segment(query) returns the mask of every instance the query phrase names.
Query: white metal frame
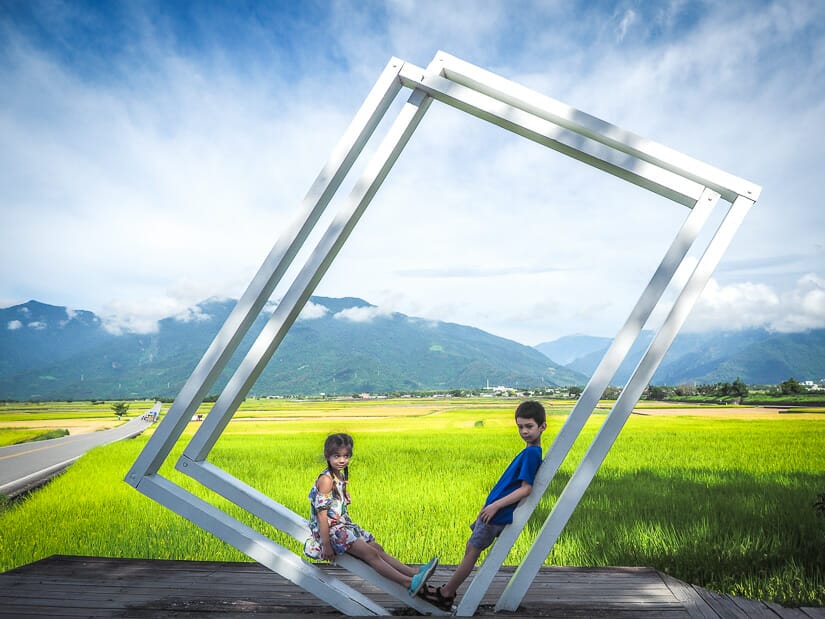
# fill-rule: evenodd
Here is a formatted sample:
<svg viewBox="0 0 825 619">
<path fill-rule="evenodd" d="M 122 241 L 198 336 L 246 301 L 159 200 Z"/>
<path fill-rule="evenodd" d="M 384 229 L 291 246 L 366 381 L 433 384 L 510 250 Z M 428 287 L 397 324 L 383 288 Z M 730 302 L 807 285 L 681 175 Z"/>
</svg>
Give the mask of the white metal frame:
<svg viewBox="0 0 825 619">
<path fill-rule="evenodd" d="M 176 468 L 250 513 L 302 542 L 309 535 L 307 520 L 207 461 L 210 451 L 285 336 L 375 194 L 434 99 L 440 101 L 663 196 L 692 209 L 624 326 L 620 330 L 545 457 L 531 493 L 516 509 L 513 525 L 507 526 L 459 602 L 457 615 L 472 615 L 622 361 L 630 349 L 721 198 L 732 205 L 596 437 L 553 508 L 532 547 L 498 600 L 497 609 L 515 610 L 601 464 L 750 207 L 758 198 L 760 187 L 615 126 L 439 51 L 426 69 L 392 58 L 310 189 L 294 222 L 285 230 L 125 478 L 132 486 L 343 612 L 352 615 L 388 614 L 387 609 L 158 473 L 190 420 L 309 236 L 402 87 L 412 92 L 343 204 L 177 462 Z M 445 614 L 419 598 L 409 598 L 405 589 L 378 574 L 365 563 L 344 554 L 337 563 L 424 614 Z"/>
</svg>

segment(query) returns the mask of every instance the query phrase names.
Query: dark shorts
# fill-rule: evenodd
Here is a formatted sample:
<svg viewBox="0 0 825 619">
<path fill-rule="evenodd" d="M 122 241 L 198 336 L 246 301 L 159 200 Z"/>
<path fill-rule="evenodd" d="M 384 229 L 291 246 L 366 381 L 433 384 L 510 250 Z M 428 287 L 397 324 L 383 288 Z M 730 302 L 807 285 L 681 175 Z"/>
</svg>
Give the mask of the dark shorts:
<svg viewBox="0 0 825 619">
<path fill-rule="evenodd" d="M 473 532 L 469 540 L 469 544 L 478 549 L 483 550 L 490 546 L 498 535 L 499 536 L 506 524 L 483 523 L 479 517 L 470 527 Z"/>
</svg>

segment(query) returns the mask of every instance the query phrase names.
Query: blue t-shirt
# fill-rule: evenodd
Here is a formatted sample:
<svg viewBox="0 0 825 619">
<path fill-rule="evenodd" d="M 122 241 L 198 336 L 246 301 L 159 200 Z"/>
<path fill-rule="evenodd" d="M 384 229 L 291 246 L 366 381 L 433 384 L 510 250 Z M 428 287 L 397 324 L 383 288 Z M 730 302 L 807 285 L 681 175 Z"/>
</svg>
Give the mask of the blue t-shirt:
<svg viewBox="0 0 825 619">
<path fill-rule="evenodd" d="M 512 461 L 490 492 L 484 505 L 486 506 L 502 497 L 506 496 L 521 487 L 523 480 L 532 486 L 536 474 L 542 460 L 542 451 L 540 446 L 527 446 Z M 507 524 L 512 523 L 514 510 L 518 503 L 513 503 L 498 510 L 490 522 L 496 524 Z"/>
</svg>

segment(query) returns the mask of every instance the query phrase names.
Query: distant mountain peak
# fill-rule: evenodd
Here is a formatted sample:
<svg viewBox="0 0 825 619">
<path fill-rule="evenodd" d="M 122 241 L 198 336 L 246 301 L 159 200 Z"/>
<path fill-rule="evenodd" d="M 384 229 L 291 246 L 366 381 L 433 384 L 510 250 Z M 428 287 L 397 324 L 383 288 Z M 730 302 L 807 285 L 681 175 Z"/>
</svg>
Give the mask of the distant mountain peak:
<svg viewBox="0 0 825 619">
<path fill-rule="evenodd" d="M 359 308 L 374 308 L 375 306 L 362 299 L 355 297 L 329 298 L 328 297 L 312 296 L 310 300 L 313 304 L 322 306 L 328 309 L 332 314 L 336 314 L 344 310 Z"/>
<path fill-rule="evenodd" d="M 33 300 L 27 302 L 6 308 L 0 309 L 0 327 L 13 331 L 17 331 L 25 329 L 39 331 L 47 329 L 62 328 L 75 321 L 87 325 L 97 325 L 101 322 L 94 313 L 83 310 L 73 310 L 63 306 L 56 306 Z"/>
<path fill-rule="evenodd" d="M 30 300 L 22 304 L 14 307 L 20 307 L 25 306 L 31 308 L 43 308 L 60 309 L 64 306 L 56 306 L 38 301 L 34 299 L 30 299 Z"/>
<path fill-rule="evenodd" d="M 351 316 L 358 316 L 358 310 L 378 310 L 377 306 L 373 305 L 362 299 L 354 297 L 333 298 L 316 296 L 311 296 L 301 317 L 319 318 L 323 315 L 344 317 Z M 238 303 L 238 299 L 214 296 L 199 302 L 172 316 L 162 319 L 159 323 L 181 322 L 186 323 L 217 319 L 224 320 Z M 269 302 L 265 306 L 262 314 L 268 315 L 276 310 L 281 300 L 277 299 Z M 316 306 L 316 311 L 310 311 L 312 306 Z"/>
</svg>

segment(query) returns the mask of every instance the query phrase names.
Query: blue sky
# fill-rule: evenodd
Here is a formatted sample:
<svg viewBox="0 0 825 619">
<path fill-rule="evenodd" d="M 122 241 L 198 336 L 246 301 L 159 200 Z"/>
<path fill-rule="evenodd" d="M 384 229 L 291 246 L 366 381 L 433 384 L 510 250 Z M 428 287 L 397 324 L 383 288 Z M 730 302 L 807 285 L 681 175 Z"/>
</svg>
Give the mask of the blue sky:
<svg viewBox="0 0 825 619">
<path fill-rule="evenodd" d="M 825 210 L 820 208 L 825 134 L 825 4 L 816 0 L 703 2 L 436 2 L 404 0 L 393 2 L 44 2 L 0 0 L 0 206 L 4 222 L 0 247 L 0 307 L 32 300 L 98 312 L 113 329 L 151 331 L 160 317 L 198 314 L 191 306 L 210 297 L 238 297 L 252 279 L 390 56 L 424 67 L 440 49 L 629 130 L 761 185 L 764 189 L 685 327 L 693 330 L 762 327 L 788 332 L 825 327 Z M 317 291 L 317 295 L 362 297 L 385 311 L 468 324 L 530 345 L 575 333 L 610 336 L 621 326 L 688 210 L 437 103 L 430 111 Z"/>
</svg>

